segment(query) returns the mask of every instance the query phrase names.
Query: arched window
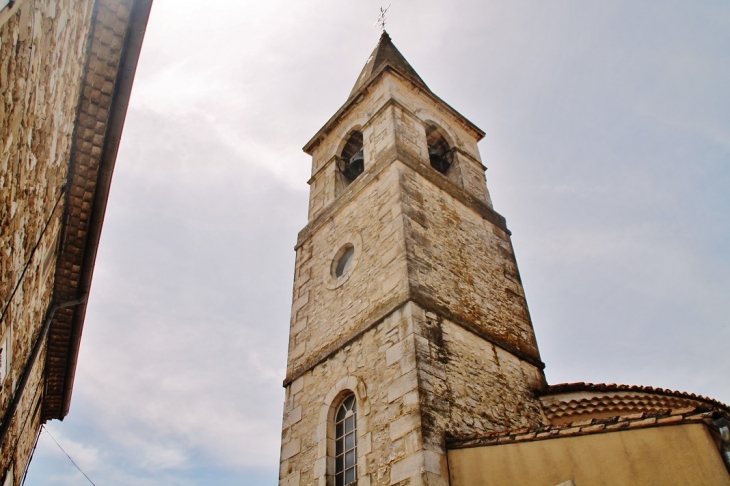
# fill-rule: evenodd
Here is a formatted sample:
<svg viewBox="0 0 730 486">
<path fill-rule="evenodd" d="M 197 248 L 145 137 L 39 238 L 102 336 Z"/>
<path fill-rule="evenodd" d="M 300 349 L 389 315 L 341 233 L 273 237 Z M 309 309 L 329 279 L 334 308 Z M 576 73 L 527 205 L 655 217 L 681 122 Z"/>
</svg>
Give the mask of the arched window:
<svg viewBox="0 0 730 486">
<path fill-rule="evenodd" d="M 351 183 L 364 171 L 363 134 L 359 131 L 355 130 L 350 135 L 338 159 L 337 167 L 344 177 L 347 184 Z"/>
<path fill-rule="evenodd" d="M 451 166 L 453 161 L 453 152 L 441 130 L 437 127 L 433 125 L 428 125 L 426 131 L 427 143 L 430 163 L 432 167 L 444 175 Z"/>
<path fill-rule="evenodd" d="M 355 394 L 349 394 L 344 400 L 337 410 L 335 418 L 335 486 L 345 486 L 357 482 L 357 406 Z"/>
</svg>

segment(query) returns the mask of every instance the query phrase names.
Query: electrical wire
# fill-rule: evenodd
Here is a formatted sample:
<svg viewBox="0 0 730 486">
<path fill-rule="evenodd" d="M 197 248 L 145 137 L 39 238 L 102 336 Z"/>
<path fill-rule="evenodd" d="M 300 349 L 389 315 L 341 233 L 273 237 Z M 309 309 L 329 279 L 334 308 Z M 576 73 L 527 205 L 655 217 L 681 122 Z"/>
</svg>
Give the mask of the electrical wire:
<svg viewBox="0 0 730 486">
<path fill-rule="evenodd" d="M 43 430 L 47 433 L 56 444 L 59 448 L 68 458 L 71 462 L 86 478 L 93 486 L 97 486 L 95 484 L 88 476 L 73 460 L 65 450 L 61 446 L 58 442 L 52 435 L 48 429 L 43 424 L 42 426 Z"/>
<path fill-rule="evenodd" d="M 40 234 L 38 240 L 33 248 L 26 264 L 8 300 L 3 307 L 2 314 L 0 317 L 0 322 L 2 322 L 15 294 L 23 280 L 26 272 L 32 261 L 46 231 L 54 215 L 60 201 L 66 190 L 66 183 L 61 187 L 61 191 L 54 205 L 50 215 Z M 33 48 L 33 44 L 35 29 L 35 22 L 32 14 L 36 9 L 36 0 L 33 0 L 33 4 L 31 8 L 31 30 L 29 44 L 30 53 L 28 57 L 28 63 L 26 67 L 26 77 L 30 79 L 30 73 L 32 69 L 32 63 L 35 51 Z M 11 1 L 10 8 L 14 5 L 15 1 Z M 27 84 L 25 88 L 30 89 L 30 84 Z M 19 153 L 18 158 L 19 161 Z"/>
<path fill-rule="evenodd" d="M 34 442 L 28 461 L 27 461 L 24 473 L 20 483 L 21 486 L 24 486 L 32 460 L 34 455 L 37 448 L 39 439 L 43 429 L 39 429 Z"/>
<path fill-rule="evenodd" d="M 61 187 L 61 191 L 45 224 L 41 231 L 40 235 L 30 254 L 30 255 L 14 288 L 3 308 L 2 315 L 0 315 L 0 320 L 1 322 L 4 318 L 16 292 L 20 286 L 40 244 L 46 231 L 52 220 L 63 196 L 66 190 L 66 186 L 65 185 Z"/>
</svg>

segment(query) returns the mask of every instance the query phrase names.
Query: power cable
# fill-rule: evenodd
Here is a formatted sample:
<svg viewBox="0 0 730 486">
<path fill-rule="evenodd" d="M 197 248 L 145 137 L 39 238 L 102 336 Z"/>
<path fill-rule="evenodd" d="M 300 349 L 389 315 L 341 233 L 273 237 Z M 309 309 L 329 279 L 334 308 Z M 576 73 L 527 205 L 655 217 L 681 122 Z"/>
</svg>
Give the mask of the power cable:
<svg viewBox="0 0 730 486">
<path fill-rule="evenodd" d="M 23 269 L 21 274 L 8 299 L 3 308 L 2 313 L 0 316 L 0 322 L 4 318 L 15 294 L 20 286 L 27 271 L 31 263 L 47 229 L 51 222 L 61 199 L 67 189 L 65 184 L 61 187 L 61 191 L 45 224 L 42 229 L 39 237 L 31 252 L 26 264 Z"/>
<path fill-rule="evenodd" d="M 59 448 L 68 458 L 71 462 L 86 478 L 93 486 L 97 486 L 95 484 L 73 460 L 65 450 L 61 446 L 58 442 L 52 435 L 48 429 L 43 424 L 42 426 L 43 430 L 47 433 L 56 444 Z"/>
</svg>

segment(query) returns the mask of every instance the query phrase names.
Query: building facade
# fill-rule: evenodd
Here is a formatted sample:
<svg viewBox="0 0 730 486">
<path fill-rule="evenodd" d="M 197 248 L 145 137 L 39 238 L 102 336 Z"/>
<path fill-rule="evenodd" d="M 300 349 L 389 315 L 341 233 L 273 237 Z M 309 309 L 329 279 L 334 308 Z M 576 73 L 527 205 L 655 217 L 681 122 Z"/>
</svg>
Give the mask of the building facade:
<svg viewBox="0 0 730 486">
<path fill-rule="evenodd" d="M 670 424 L 700 427 L 696 435 L 714 468 L 712 479 L 729 480 L 722 459 L 722 417 L 727 417 L 728 407 L 701 397 L 652 389 L 628 390 L 585 384 L 547 386 L 506 220 L 493 209 L 477 144 L 485 133 L 434 94 L 396 48 L 384 32 L 345 103 L 303 149 L 312 157 L 308 225 L 298 234 L 281 450 L 279 485 L 395 485 L 570 484 L 597 484 L 574 470 L 587 464 L 567 462 L 562 469 L 550 466 L 550 457 L 545 455 L 542 471 L 559 471 L 560 481 L 533 468 L 529 459 L 510 463 L 492 451 L 504 452 L 508 442 L 535 443 L 568 435 L 606 437 L 605 432 Z M 570 448 L 554 439 L 548 449 Z M 585 424 L 579 427 L 564 425 L 577 421 Z"/>
<path fill-rule="evenodd" d="M 62 419 L 68 414 L 82 329 L 108 193 L 137 62 L 152 0 L 18 0 L 0 2 L 0 249 L 0 420 L 0 485 L 21 484 L 41 425 L 49 419 Z"/>
</svg>

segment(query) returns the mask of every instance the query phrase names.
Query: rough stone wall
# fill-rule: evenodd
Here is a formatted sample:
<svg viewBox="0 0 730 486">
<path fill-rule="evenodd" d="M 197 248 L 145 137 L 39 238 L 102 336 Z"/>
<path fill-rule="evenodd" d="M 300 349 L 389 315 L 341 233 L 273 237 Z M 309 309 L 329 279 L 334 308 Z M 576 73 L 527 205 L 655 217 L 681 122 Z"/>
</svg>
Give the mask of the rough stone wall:
<svg viewBox="0 0 730 486">
<path fill-rule="evenodd" d="M 425 129 L 425 124 L 435 124 L 446 132 L 451 146 L 457 148 L 455 165 L 444 175 L 456 185 L 486 204 L 491 207 L 491 201 L 487 187 L 485 174 L 477 144 L 477 140 L 472 130 L 468 128 L 464 120 L 456 116 L 442 104 L 413 90 L 404 83 L 390 76 L 388 80 L 393 98 L 403 105 L 403 109 L 414 119 L 419 121 Z M 423 157 L 427 162 L 426 153 Z M 457 172 L 452 177 L 452 172 Z"/>
<path fill-rule="evenodd" d="M 23 394 L 2 451 L 2 467 L 4 472 L 12 464 L 15 484 L 19 484 L 28 465 L 38 432 L 43 421 L 41 416 L 43 388 L 44 381 L 43 377 L 45 354 L 45 346 L 34 366 L 33 371 Z"/>
<path fill-rule="evenodd" d="M 313 220 L 344 191 L 338 190 L 336 161 L 334 157 L 340 154 L 348 136 L 354 128 L 358 128 L 363 134 L 364 166 L 365 171 L 369 170 L 375 163 L 377 153 L 387 146 L 392 145 L 393 137 L 393 124 L 389 122 L 390 113 L 379 113 L 385 103 L 389 99 L 387 86 L 381 84 L 374 88 L 356 108 L 343 117 L 336 129 L 314 150 L 312 161 L 312 178 L 310 182 L 310 192 L 309 221 Z"/>
<path fill-rule="evenodd" d="M 404 167 L 401 172 L 402 197 L 405 217 L 404 225 L 407 244 L 411 285 L 417 293 L 437 306 L 446 309 L 456 318 L 476 326 L 519 350 L 539 359 L 536 341 L 509 236 L 470 208 L 455 201 L 453 197 L 429 182 L 410 168 Z"/>
<path fill-rule="evenodd" d="M 414 324 L 416 331 L 417 355 L 423 422 L 423 433 L 426 444 L 443 452 L 445 435 L 463 437 L 499 430 L 511 430 L 543 423 L 539 399 L 534 394 L 534 390 L 544 387 L 544 377 L 539 369 L 476 335 L 432 312 L 425 311 L 414 305 Z"/>
<path fill-rule="evenodd" d="M 280 477 L 280 484 L 286 486 L 325 485 L 327 471 L 326 448 L 321 445 L 326 440 L 327 430 L 322 423 L 323 410 L 338 403 L 328 403 L 327 396 L 337 383 L 349 377 L 361 383 L 358 392 L 358 486 L 399 484 L 404 486 L 420 484 L 419 475 L 446 477 L 445 464 L 438 455 L 423 451 L 420 426 L 419 395 L 415 355 L 415 345 L 411 304 L 407 304 L 384 319 L 381 323 L 341 350 L 325 363 L 288 385 L 285 404 Z"/>
<path fill-rule="evenodd" d="M 329 485 L 327 475 L 333 468 L 327 411 L 337 405 L 337 395 L 349 389 L 358 397 L 359 485 L 448 485 L 445 442 L 446 435 L 461 436 L 539 424 L 543 419 L 533 390 L 544 385 L 539 356 L 509 237 L 502 218 L 492 211 L 474 134 L 467 124 L 423 94 L 410 91 L 399 78 L 387 74 L 314 150 L 310 200 L 310 221 L 298 238 L 282 440 L 280 485 Z M 364 135 L 365 171 L 350 185 L 337 191 L 334 158 L 353 127 L 358 127 Z M 436 172 L 427 161 L 425 122 L 436 122 L 458 147 L 459 179 Z M 356 250 L 351 270 L 340 280 L 331 275 L 332 263 L 343 244 L 352 242 Z"/>
<path fill-rule="evenodd" d="M 405 296 L 407 289 L 406 267 L 397 179 L 395 168 L 389 168 L 360 190 L 351 201 L 303 241 L 297 252 L 296 270 L 289 350 L 288 373 L 315 357 L 329 345 L 348 335 L 394 301 Z M 336 252 L 346 243 L 353 243 L 357 252 L 348 280 L 338 285 L 331 271 Z"/>
<path fill-rule="evenodd" d="M 54 210 L 67 174 L 72 135 L 93 6 L 93 0 L 38 0 L 24 2 L 17 13 L 0 27 L 0 187 L 0 301 L 5 312 L 0 325 L 0 335 L 12 337 L 11 367 L 0 392 L 0 411 L 5 412 L 50 302 L 63 200 Z M 40 364 L 35 368 L 16 416 L 23 418 L 14 422 L 3 450 L 0 466 L 5 470 L 10 460 L 9 448 L 15 449 L 16 463 L 14 467 L 17 482 L 21 477 L 39 422 L 37 408 L 42 368 Z M 37 363 L 45 362 L 42 354 Z"/>
<path fill-rule="evenodd" d="M 325 485 L 327 470 L 327 428 L 323 421 L 324 411 L 338 403 L 331 400 L 333 387 L 352 376 L 363 386 L 343 386 L 358 394 L 358 443 L 359 485 L 447 485 L 445 435 L 465 436 L 490 431 L 536 425 L 542 421 L 538 401 L 531 392 L 541 384 L 542 374 L 533 366 L 411 302 L 404 305 L 334 354 L 331 358 L 291 383 L 286 390 L 280 476 L 280 484 L 287 486 Z"/>
<path fill-rule="evenodd" d="M 492 203 L 486 186 L 485 169 L 482 165 L 474 133 L 466 125 L 463 119 L 455 116 L 439 103 L 410 89 L 408 83 L 386 72 L 383 79 L 364 94 L 362 100 L 341 119 L 338 124 L 320 143 L 313 152 L 309 215 L 310 222 L 338 197 L 335 161 L 334 156 L 341 152 L 347 135 L 356 127 L 363 131 L 364 141 L 365 171 L 373 166 L 379 158 L 396 144 L 416 157 L 427 161 L 427 149 L 425 137 L 426 124 L 435 123 L 447 133 L 451 143 L 457 149 L 454 167 L 445 175 L 453 183 L 490 207 Z M 385 107 L 395 103 L 394 109 L 386 112 Z"/>
</svg>

